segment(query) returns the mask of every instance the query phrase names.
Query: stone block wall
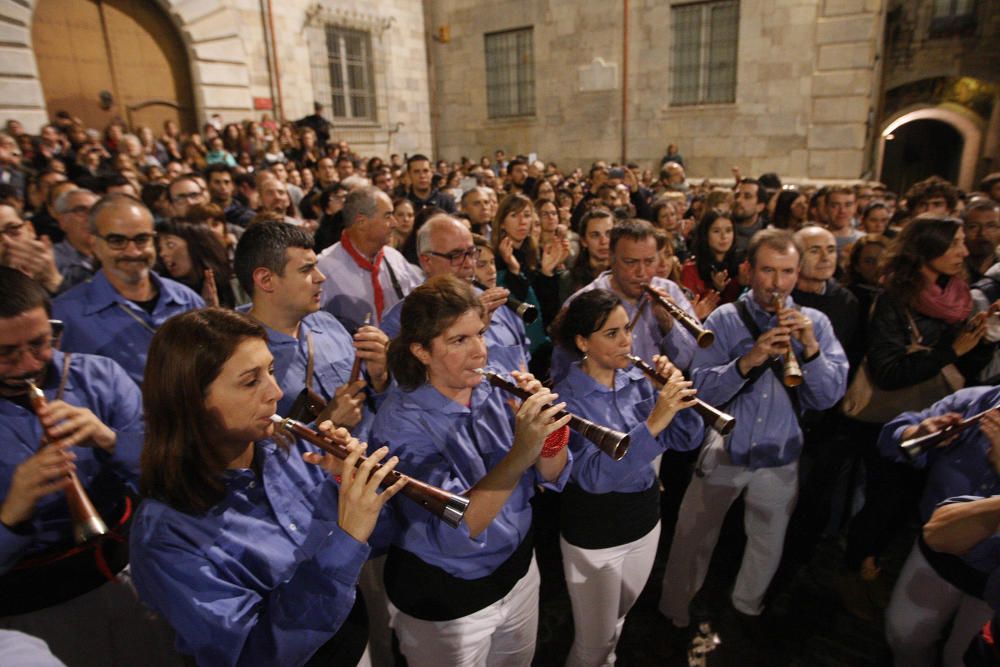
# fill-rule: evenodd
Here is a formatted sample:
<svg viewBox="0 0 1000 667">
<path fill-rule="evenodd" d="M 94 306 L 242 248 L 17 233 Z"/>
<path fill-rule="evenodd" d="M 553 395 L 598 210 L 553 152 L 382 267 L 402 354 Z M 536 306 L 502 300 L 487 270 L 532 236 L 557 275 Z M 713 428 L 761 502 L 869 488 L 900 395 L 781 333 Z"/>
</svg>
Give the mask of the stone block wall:
<svg viewBox="0 0 1000 667">
<path fill-rule="evenodd" d="M 320 32 L 325 21 L 372 31 L 378 118 L 373 122 L 336 127 L 336 135 L 369 154 L 431 151 L 430 111 L 422 3 L 418 0 L 388 0 L 376 3 L 353 0 L 272 0 L 275 43 L 285 118 L 296 119 L 311 113 L 314 99 L 324 103 L 329 114 L 329 90 L 313 75 L 325 67 L 325 41 L 310 40 L 310 33 Z M 260 117 L 263 112 L 254 110 L 253 99 L 276 97 L 277 83 L 269 68 L 261 0 L 155 0 L 165 14 L 171 18 L 188 52 L 198 124 L 217 113 L 227 122 Z M 30 131 L 36 131 L 48 118 L 31 42 L 32 14 L 37 0 L 0 0 L 0 121 L 18 117 Z"/>
<path fill-rule="evenodd" d="M 781 0 L 740 3 L 736 100 L 733 104 L 674 106 L 670 105 L 671 7 L 679 1 L 634 0 L 630 4 L 628 57 L 627 158 L 655 168 L 669 143 L 679 144 L 691 176 L 727 177 L 734 163 L 747 175 L 770 171 L 807 178 L 857 178 L 864 170 L 867 124 L 877 84 L 879 37 L 882 31 L 882 0 Z M 443 158 L 475 157 L 503 147 L 509 154 L 535 152 L 566 167 L 585 166 L 595 159 L 621 159 L 622 127 L 623 20 L 621 3 L 604 4 L 573 0 L 479 2 L 475 0 L 439 0 L 429 3 L 429 31 L 447 24 L 452 41 L 430 46 L 437 150 Z M 533 25 L 537 111 L 533 118 L 488 120 L 486 116 L 484 33 Z M 614 87 L 595 91 L 581 85 L 577 73 L 596 61 L 619 71 Z"/>
</svg>

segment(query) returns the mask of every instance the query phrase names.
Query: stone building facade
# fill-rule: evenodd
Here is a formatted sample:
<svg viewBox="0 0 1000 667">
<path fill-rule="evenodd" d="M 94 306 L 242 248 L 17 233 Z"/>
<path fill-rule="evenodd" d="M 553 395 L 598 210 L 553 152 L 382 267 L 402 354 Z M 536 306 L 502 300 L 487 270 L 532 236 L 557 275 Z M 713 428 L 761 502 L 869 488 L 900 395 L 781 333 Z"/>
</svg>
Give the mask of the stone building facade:
<svg viewBox="0 0 1000 667">
<path fill-rule="evenodd" d="M 902 186 L 928 171 L 919 162 L 936 163 L 934 168 L 966 189 L 973 189 L 984 175 L 1000 170 L 1000 48 L 1000 3 L 965 0 L 941 3 L 931 0 L 889 0 L 885 32 L 885 58 L 877 134 L 875 138 L 875 173 Z"/>
<path fill-rule="evenodd" d="M 735 33 L 735 89 L 729 101 L 677 101 L 679 40 L 691 41 L 691 24 L 683 19 L 693 6 L 725 10 L 726 2 L 635 0 L 628 3 L 592 3 L 575 0 L 502 0 L 486 3 L 475 0 L 440 0 L 428 4 L 428 26 L 432 33 L 448 35 L 448 42 L 436 38 L 431 46 L 432 77 L 431 90 L 437 152 L 446 157 L 476 156 L 502 146 L 508 152 L 533 152 L 566 165 L 584 165 L 597 158 L 630 159 L 645 165 L 658 164 L 669 142 L 678 144 L 686 159 L 689 175 L 727 177 L 733 164 L 749 175 L 769 171 L 809 178 L 858 178 L 871 168 L 872 119 L 877 108 L 884 14 L 883 0 L 775 0 L 771 2 L 734 2 L 739 21 Z M 529 27 L 533 33 L 533 57 L 536 103 L 533 115 L 490 119 L 485 94 L 484 36 Z M 702 31 L 701 57 L 704 61 L 706 36 L 710 41 L 715 24 Z"/>
<path fill-rule="evenodd" d="M 129 66 L 144 55 L 130 52 L 129 36 L 152 32 L 152 40 L 165 40 L 164 33 L 173 31 L 180 44 L 191 91 L 190 125 L 199 125 L 217 113 L 226 122 L 259 117 L 264 113 L 295 119 L 311 113 L 314 99 L 324 104 L 327 118 L 333 108 L 327 26 L 367 40 L 368 113 L 362 118 L 332 118 L 337 136 L 356 146 L 364 154 L 381 154 L 429 151 L 431 144 L 423 4 L 418 0 L 381 0 L 377 3 L 347 0 L 120 0 L 95 3 L 84 0 L 0 0 L 0 119 L 18 118 L 33 132 L 59 109 L 46 107 L 55 94 L 45 89 L 40 63 L 46 63 L 51 76 L 73 83 L 75 75 L 96 77 L 93 85 L 81 91 L 77 108 L 66 108 L 77 116 L 80 106 L 97 115 L 100 89 L 113 87 L 118 100 L 131 100 L 122 72 L 110 83 L 93 74 L 97 59 Z M 54 29 L 76 37 L 97 30 L 87 44 L 97 44 L 106 37 L 110 54 L 86 52 L 78 45 L 53 56 L 35 49 L 58 49 L 63 45 L 47 43 L 36 22 L 43 13 Z M 149 98 L 123 108 L 124 102 L 107 112 L 143 118 L 142 112 L 164 101 Z M 100 33 L 101 24 L 112 18 L 119 27 Z M 87 13 L 101 11 L 100 23 Z"/>
</svg>

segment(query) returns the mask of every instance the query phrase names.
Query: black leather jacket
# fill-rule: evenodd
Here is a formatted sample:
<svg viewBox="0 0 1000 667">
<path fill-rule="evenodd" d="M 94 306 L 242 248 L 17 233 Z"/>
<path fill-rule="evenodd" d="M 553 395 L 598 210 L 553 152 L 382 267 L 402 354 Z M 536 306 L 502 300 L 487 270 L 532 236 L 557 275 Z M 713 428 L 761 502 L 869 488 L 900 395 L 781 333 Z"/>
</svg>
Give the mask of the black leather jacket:
<svg viewBox="0 0 1000 667">
<path fill-rule="evenodd" d="M 918 329 L 922 345 L 931 349 L 907 354 L 908 349 L 914 337 L 903 304 L 891 295 L 883 293 L 877 297 L 868 331 L 869 338 L 867 352 L 869 370 L 872 381 L 879 387 L 886 390 L 894 390 L 920 383 L 933 377 L 946 365 L 954 363 L 970 384 L 975 384 L 975 378 L 990 360 L 995 344 L 983 342 L 959 358 L 951 346 L 963 325 L 950 325 L 942 320 L 924 315 L 913 309 L 909 310 Z"/>
</svg>

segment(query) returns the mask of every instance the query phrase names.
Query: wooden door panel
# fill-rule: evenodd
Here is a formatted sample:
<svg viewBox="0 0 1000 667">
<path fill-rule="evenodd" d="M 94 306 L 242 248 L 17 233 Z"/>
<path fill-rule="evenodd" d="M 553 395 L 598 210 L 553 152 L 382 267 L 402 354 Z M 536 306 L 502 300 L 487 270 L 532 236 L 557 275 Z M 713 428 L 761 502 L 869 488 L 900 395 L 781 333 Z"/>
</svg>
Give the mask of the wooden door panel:
<svg viewBox="0 0 1000 667">
<path fill-rule="evenodd" d="M 60 110 L 66 110 L 82 119 L 88 127 L 103 128 L 118 112 L 117 108 L 102 110 L 99 104 L 99 92 L 103 90 L 113 91 L 113 82 L 102 30 L 99 9 L 96 3 L 89 0 L 44 0 L 37 4 L 32 29 L 33 45 L 47 107 L 50 115 Z"/>
<path fill-rule="evenodd" d="M 149 125 L 158 133 L 165 120 L 171 119 L 190 129 L 193 121 L 190 78 L 186 54 L 170 20 L 152 3 L 136 0 L 107 0 L 102 3 L 106 28 L 110 36 L 110 54 L 117 80 L 123 106 L 130 107 L 154 100 L 164 100 L 178 106 L 181 110 L 167 105 L 153 105 L 128 112 L 132 125 Z"/>
<path fill-rule="evenodd" d="M 34 49 L 49 115 L 64 109 L 81 118 L 88 127 L 104 128 L 115 116 L 120 116 L 132 126 L 149 125 L 158 133 L 166 119 L 176 120 L 184 129 L 195 130 L 192 89 L 186 50 L 169 18 L 152 2 L 145 0 L 38 0 L 32 27 Z M 104 90 L 111 92 L 115 103 L 109 110 L 101 110 L 98 95 Z M 148 105 L 153 100 L 167 103 Z"/>
</svg>

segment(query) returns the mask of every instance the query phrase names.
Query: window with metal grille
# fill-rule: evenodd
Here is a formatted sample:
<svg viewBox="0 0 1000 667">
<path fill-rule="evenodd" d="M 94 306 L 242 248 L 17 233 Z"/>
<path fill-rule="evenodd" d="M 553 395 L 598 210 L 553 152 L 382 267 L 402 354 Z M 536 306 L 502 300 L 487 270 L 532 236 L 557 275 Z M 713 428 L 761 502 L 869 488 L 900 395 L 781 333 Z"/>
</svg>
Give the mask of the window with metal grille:
<svg viewBox="0 0 1000 667">
<path fill-rule="evenodd" d="M 671 67 L 671 104 L 677 106 L 686 105 L 731 103 L 735 101 L 738 34 L 739 8 L 737 0 L 719 0 L 711 2 L 674 6 L 671 11 L 673 44 Z"/>
<path fill-rule="evenodd" d="M 930 37 L 944 37 L 959 34 L 974 32 L 976 23 L 975 16 L 975 0 L 934 0 L 930 29 Z"/>
<path fill-rule="evenodd" d="M 370 33 L 331 26 L 326 26 L 326 35 L 331 91 L 331 113 L 334 118 L 375 120 L 375 89 L 372 71 L 371 39 Z"/>
<path fill-rule="evenodd" d="M 528 28 L 485 34 L 486 83 L 487 91 L 487 110 L 489 118 L 534 115 L 535 107 L 533 46 L 533 28 Z"/>
</svg>

